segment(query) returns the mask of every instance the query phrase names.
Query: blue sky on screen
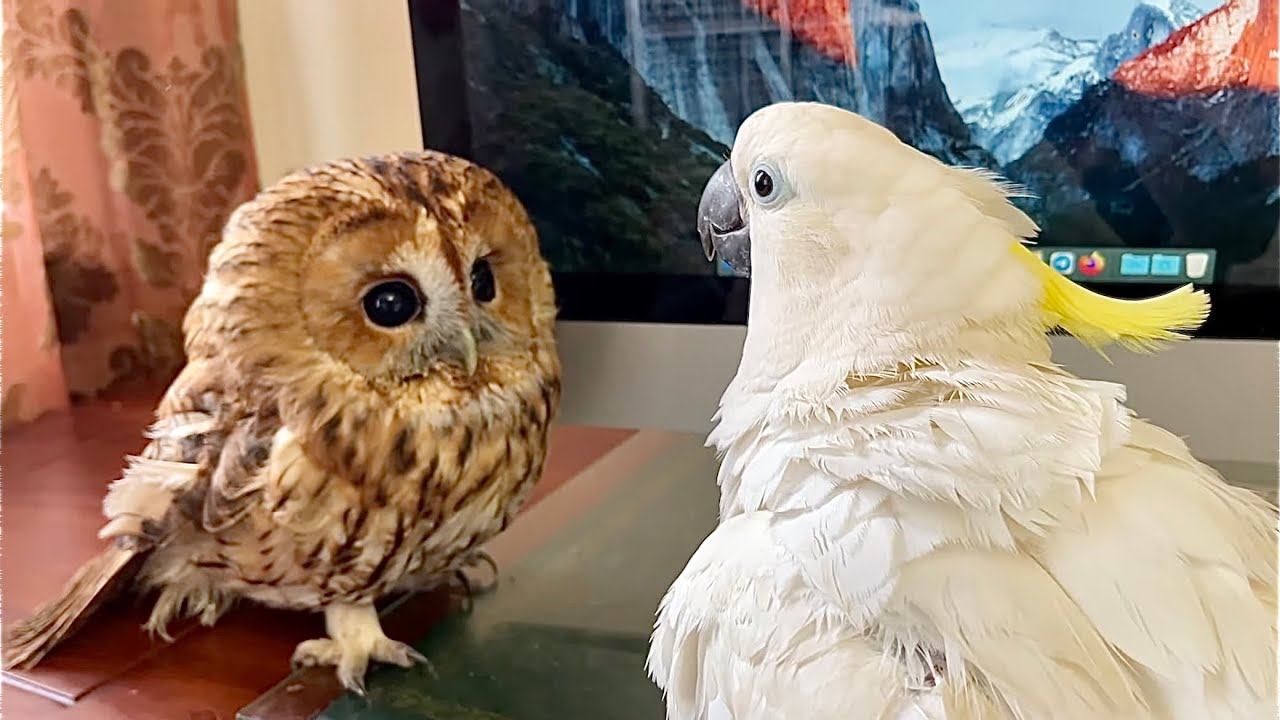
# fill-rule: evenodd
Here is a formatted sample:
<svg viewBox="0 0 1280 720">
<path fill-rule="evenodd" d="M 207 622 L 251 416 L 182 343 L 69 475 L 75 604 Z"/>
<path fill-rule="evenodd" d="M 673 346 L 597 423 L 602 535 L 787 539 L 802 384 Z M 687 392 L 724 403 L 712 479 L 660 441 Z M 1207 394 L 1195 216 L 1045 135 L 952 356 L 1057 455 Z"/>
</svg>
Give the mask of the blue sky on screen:
<svg viewBox="0 0 1280 720">
<path fill-rule="evenodd" d="M 1076 39 L 1101 39 L 1124 25 L 1136 2 L 1128 0 L 920 0 L 921 10 L 935 42 L 948 40 L 995 27 L 1018 29 L 1054 29 L 1066 36 Z M 1154 2 L 1149 4 L 1167 4 Z"/>
</svg>

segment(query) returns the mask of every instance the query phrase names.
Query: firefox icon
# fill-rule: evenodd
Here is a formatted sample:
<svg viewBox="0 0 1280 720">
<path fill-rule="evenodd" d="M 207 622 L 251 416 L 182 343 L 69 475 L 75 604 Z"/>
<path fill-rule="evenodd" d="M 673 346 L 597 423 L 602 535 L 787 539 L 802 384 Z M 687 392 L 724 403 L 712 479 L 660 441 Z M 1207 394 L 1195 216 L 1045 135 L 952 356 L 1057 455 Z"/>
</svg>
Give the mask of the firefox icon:
<svg viewBox="0 0 1280 720">
<path fill-rule="evenodd" d="M 1094 277 L 1102 273 L 1106 265 L 1103 255 L 1095 251 L 1079 259 L 1077 267 L 1078 271 L 1083 275 L 1087 277 Z"/>
</svg>

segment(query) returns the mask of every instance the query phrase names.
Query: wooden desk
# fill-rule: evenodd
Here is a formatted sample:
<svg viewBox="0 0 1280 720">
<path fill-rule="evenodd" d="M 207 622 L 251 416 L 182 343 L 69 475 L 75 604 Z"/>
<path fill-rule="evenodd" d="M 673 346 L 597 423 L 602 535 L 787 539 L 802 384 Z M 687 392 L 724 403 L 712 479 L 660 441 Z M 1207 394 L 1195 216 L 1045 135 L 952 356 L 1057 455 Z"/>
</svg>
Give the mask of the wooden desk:
<svg viewBox="0 0 1280 720">
<path fill-rule="evenodd" d="M 290 672 L 289 659 L 296 642 L 324 634 L 319 614 L 282 612 L 246 605 L 231 611 L 211 630 L 188 624 L 174 627 L 175 643 L 151 642 L 139 627 L 148 612 L 147 604 L 122 598 L 34 670 L 5 675 L 0 707 L 6 720 L 61 718 L 103 720 L 227 720 Z M 107 484 L 117 477 L 124 455 L 142 448 L 141 430 L 149 423 L 159 390 L 139 389 L 79 406 L 4 433 L 1 461 L 3 533 L 0 537 L 0 584 L 4 625 L 29 615 L 38 604 L 53 596 L 80 563 L 100 549 L 101 500 Z M 543 480 L 534 494 L 529 507 L 632 435 L 631 431 L 577 427 L 556 427 Z M 395 628 L 411 638 L 423 633 L 449 609 L 446 601 L 435 597 L 438 615 L 420 614 Z M 14 682 L 40 691 L 40 696 L 16 686 Z"/>
</svg>

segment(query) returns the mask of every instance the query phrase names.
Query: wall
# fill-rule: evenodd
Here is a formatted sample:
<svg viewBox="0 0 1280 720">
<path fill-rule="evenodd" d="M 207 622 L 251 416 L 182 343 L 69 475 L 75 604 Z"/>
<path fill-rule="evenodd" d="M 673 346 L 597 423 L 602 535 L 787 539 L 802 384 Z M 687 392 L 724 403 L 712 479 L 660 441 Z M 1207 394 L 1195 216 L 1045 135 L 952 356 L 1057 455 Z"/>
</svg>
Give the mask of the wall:
<svg viewBox="0 0 1280 720">
<path fill-rule="evenodd" d="M 324 160 L 422 147 L 407 3 L 397 0 L 239 0 L 239 13 L 252 121 L 262 184 L 269 184 L 290 171 Z"/>
<path fill-rule="evenodd" d="M 1128 389 L 1128 404 L 1140 415 L 1185 438 L 1194 452 L 1204 459 L 1256 465 L 1247 472 L 1264 480 L 1245 480 L 1271 486 L 1275 480 L 1280 419 L 1277 412 L 1280 383 L 1276 342 L 1201 339 L 1172 345 L 1155 355 L 1134 354 L 1115 347 L 1108 351 L 1109 361 L 1067 336 L 1052 339 L 1055 360 L 1082 377 L 1125 383 Z M 745 332 L 743 327 L 562 322 L 558 328 L 565 383 L 562 416 L 571 422 L 618 427 L 652 427 L 706 433 L 723 389 L 735 373 Z"/>
</svg>

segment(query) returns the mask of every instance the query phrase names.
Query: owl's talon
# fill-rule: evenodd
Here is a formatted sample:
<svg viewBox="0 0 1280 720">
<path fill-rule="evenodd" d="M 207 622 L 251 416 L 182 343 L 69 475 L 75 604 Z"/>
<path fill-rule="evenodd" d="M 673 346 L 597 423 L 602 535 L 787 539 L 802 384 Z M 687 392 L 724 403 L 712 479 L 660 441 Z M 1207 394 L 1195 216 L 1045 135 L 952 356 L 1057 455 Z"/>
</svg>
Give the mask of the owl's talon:
<svg viewBox="0 0 1280 720">
<path fill-rule="evenodd" d="M 367 697 L 367 690 L 365 686 L 362 673 L 358 675 L 345 676 L 341 670 L 338 674 L 340 681 L 345 689 L 359 696 L 363 697 Z"/>
<path fill-rule="evenodd" d="M 458 569 L 453 571 L 452 578 L 454 582 L 459 587 L 461 605 L 460 609 L 462 613 L 468 614 L 473 610 L 474 606 L 473 596 L 474 592 L 472 587 L 470 581 L 463 570 Z"/>
<path fill-rule="evenodd" d="M 212 627 L 227 609 L 226 604 L 216 603 L 212 603 L 205 606 L 203 610 L 200 612 L 199 619 L 200 624 L 205 627 Z"/>
<path fill-rule="evenodd" d="M 416 663 L 429 665 L 431 664 L 426 656 L 408 644 L 404 644 L 404 648 L 409 658 Z"/>
<path fill-rule="evenodd" d="M 348 690 L 361 696 L 366 696 L 365 678 L 370 658 L 368 654 L 357 652 L 349 652 L 344 654 L 337 664 L 337 676 L 342 685 Z"/>
<path fill-rule="evenodd" d="M 473 593 L 473 590 L 470 581 L 465 572 L 461 569 L 455 569 L 452 574 L 453 580 L 459 585 L 463 595 L 469 599 Z"/>
<path fill-rule="evenodd" d="M 460 581 L 468 597 L 491 592 L 499 583 L 499 569 L 496 560 L 488 553 L 484 551 L 475 551 L 465 558 L 463 562 L 463 567 L 455 571 L 455 575 Z M 476 568 L 480 566 L 487 566 L 491 574 L 491 578 L 487 581 L 473 584 L 470 578 L 466 576 L 463 568 Z"/>
<path fill-rule="evenodd" d="M 495 558 L 487 552 L 483 551 L 478 551 L 469 558 L 469 565 L 473 567 L 477 565 L 486 565 L 492 574 L 492 579 L 490 585 L 496 586 L 498 582 L 500 574 L 500 570 Z"/>
<path fill-rule="evenodd" d="M 372 659 L 406 668 L 411 667 L 416 663 L 430 664 L 428 659 L 408 644 L 384 638 L 376 644 L 371 654 Z"/>
</svg>

